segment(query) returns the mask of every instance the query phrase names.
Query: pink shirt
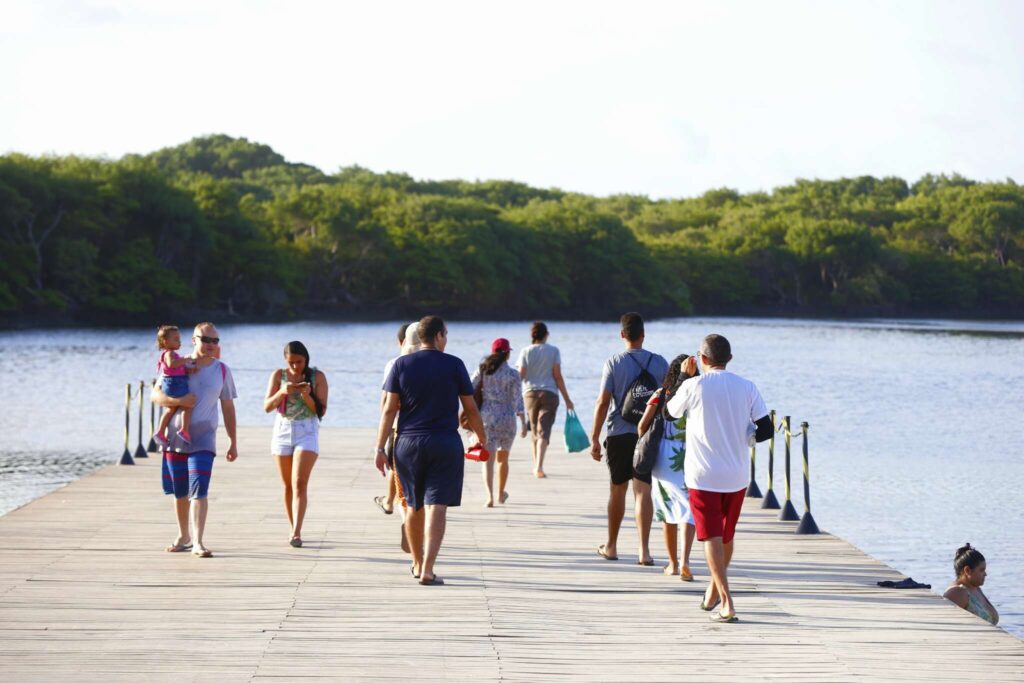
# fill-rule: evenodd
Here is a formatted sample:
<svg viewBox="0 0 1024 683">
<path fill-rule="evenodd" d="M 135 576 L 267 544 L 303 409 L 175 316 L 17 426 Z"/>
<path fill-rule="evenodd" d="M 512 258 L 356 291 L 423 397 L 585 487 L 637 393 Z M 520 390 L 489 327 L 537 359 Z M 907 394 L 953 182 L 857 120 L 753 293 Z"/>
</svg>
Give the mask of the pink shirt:
<svg viewBox="0 0 1024 683">
<path fill-rule="evenodd" d="M 160 375 L 169 377 L 176 376 L 183 376 L 187 374 L 187 368 L 183 365 L 176 368 L 170 367 L 164 363 L 165 354 L 169 353 L 172 360 L 179 360 L 181 357 L 174 351 L 162 351 L 159 357 L 157 368 Z"/>
</svg>

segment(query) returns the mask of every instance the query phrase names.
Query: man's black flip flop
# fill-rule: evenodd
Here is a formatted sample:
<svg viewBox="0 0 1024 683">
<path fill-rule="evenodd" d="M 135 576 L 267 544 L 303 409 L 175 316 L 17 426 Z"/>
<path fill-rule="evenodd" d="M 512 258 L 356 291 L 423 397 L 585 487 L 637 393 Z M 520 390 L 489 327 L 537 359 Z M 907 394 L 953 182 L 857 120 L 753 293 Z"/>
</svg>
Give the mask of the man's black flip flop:
<svg viewBox="0 0 1024 683">
<path fill-rule="evenodd" d="M 419 581 L 419 584 L 425 586 L 437 586 L 444 585 L 444 581 L 438 576 L 436 575 L 429 580 L 421 578 Z"/>
</svg>

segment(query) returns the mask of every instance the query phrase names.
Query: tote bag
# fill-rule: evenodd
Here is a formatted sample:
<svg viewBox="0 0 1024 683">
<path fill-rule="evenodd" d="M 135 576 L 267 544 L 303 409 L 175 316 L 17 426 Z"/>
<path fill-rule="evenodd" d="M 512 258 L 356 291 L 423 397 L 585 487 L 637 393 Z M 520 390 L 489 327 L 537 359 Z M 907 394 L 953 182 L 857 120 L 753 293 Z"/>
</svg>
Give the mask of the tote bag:
<svg viewBox="0 0 1024 683">
<path fill-rule="evenodd" d="M 569 410 L 565 421 L 564 436 L 566 448 L 571 453 L 581 452 L 589 447 L 590 443 L 583 426 L 577 416 L 575 410 Z"/>
</svg>

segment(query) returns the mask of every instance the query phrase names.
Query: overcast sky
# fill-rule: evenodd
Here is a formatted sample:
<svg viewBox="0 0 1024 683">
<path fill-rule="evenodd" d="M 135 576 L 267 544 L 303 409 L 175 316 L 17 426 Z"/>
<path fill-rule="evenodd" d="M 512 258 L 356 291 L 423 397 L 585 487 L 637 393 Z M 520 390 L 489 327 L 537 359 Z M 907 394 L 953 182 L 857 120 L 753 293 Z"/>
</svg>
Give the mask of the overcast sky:
<svg viewBox="0 0 1024 683">
<path fill-rule="evenodd" d="M 510 179 L 601 195 L 623 193 L 688 197 L 718 186 L 765 191 L 798 178 L 896 174 L 912 181 L 926 172 L 957 172 L 979 179 L 1024 178 L 1024 1 L 754 2 L 345 2 L 0 0 L 0 151 L 118 156 L 179 144 L 197 135 L 223 133 L 269 144 L 291 161 L 309 162 L 329 173 L 353 163 L 378 171 L 405 171 L 419 178 Z"/>
</svg>

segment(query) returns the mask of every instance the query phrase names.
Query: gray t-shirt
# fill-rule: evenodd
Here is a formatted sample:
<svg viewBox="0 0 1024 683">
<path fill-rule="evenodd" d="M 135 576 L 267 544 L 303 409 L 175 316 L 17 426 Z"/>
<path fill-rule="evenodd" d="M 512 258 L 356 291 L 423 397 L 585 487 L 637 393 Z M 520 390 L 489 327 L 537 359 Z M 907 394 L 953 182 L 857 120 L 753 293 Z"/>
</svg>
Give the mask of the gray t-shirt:
<svg viewBox="0 0 1024 683">
<path fill-rule="evenodd" d="M 668 363 L 662 356 L 643 349 L 628 349 L 609 358 L 604 365 L 601 382 L 602 389 L 611 392 L 612 402 L 607 421 L 607 436 L 631 433 L 637 434 L 637 425 L 627 422 L 621 418 L 620 403 L 628 387 L 641 374 L 641 369 L 645 367 L 659 385 L 663 382 L 668 370 Z"/>
<path fill-rule="evenodd" d="M 523 392 L 541 390 L 558 394 L 558 389 L 552 373 L 554 364 L 561 364 L 559 348 L 543 342 L 542 344 L 532 344 L 521 349 L 517 364 L 519 370 L 526 369 L 526 374 L 523 383 Z"/>
<path fill-rule="evenodd" d="M 173 427 L 167 431 L 171 450 L 181 453 L 192 453 L 202 451 L 216 452 L 216 433 L 219 423 L 219 400 L 235 400 L 237 394 L 230 369 L 220 361 L 215 359 L 212 363 L 199 369 L 196 373 L 188 376 L 189 386 L 189 393 L 195 394 L 197 401 L 192 410 L 189 432 L 192 440 L 190 445 L 186 443 L 176 434 L 181 426 L 181 410 L 176 414 L 172 422 Z"/>
</svg>

